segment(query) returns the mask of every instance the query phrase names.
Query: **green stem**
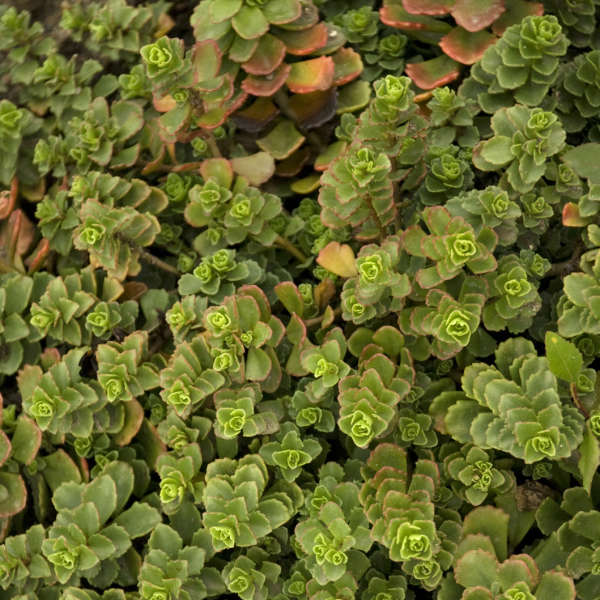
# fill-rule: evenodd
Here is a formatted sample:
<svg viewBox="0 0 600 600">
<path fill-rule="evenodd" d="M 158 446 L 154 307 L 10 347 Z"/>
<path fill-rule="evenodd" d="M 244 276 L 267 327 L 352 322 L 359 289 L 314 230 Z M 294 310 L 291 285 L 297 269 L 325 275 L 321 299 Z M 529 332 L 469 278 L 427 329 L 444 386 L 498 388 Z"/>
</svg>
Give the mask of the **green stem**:
<svg viewBox="0 0 600 600">
<path fill-rule="evenodd" d="M 325 314 L 324 314 L 317 317 L 310 319 L 304 321 L 305 326 L 308 328 L 321 323 L 325 316 Z M 336 317 L 340 315 L 342 311 L 342 307 L 338 307 L 332 312 L 334 313 L 334 317 Z"/>
<path fill-rule="evenodd" d="M 179 272 L 176 268 L 146 251 L 141 249 L 140 254 L 140 258 L 146 262 L 164 271 L 178 276 Z"/>
<path fill-rule="evenodd" d="M 288 239 L 278 235 L 275 241 L 276 244 L 287 251 L 294 256 L 302 263 L 308 262 L 308 258 L 294 245 Z"/>
</svg>

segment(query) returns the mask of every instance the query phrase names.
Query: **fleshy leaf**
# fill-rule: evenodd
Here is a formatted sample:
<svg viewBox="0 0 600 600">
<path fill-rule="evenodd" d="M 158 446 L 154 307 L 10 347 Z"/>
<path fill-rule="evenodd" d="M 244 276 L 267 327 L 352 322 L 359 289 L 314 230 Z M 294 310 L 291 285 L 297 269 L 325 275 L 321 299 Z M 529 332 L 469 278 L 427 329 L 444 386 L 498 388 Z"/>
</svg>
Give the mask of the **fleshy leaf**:
<svg viewBox="0 0 600 600">
<path fill-rule="evenodd" d="M 441 39 L 439 45 L 447 56 L 461 63 L 469 65 L 478 61 L 482 56 L 486 49 L 495 43 L 497 39 L 494 35 L 486 31 L 481 31 L 473 33 L 461 27 L 457 27 Z"/>
<path fill-rule="evenodd" d="M 579 375 L 583 366 L 583 356 L 575 344 L 564 339 L 556 333 L 548 331 L 545 336 L 546 355 L 550 369 L 558 378 L 571 383 L 576 383 Z"/>
<path fill-rule="evenodd" d="M 408 63 L 405 68 L 406 73 L 418 87 L 427 90 L 441 86 L 451 82 L 458 78 L 460 71 L 460 64 L 453 60 L 447 56 L 443 55 L 420 63 Z"/>
<path fill-rule="evenodd" d="M 331 242 L 321 250 L 317 258 L 317 263 L 323 267 L 341 277 L 351 277 L 357 274 L 354 252 L 350 246 L 346 244 L 341 244 L 338 242 Z"/>
<path fill-rule="evenodd" d="M 329 88 L 333 85 L 335 66 L 332 58 L 328 56 L 324 56 L 317 58 L 303 61 L 295 63 L 291 66 L 291 70 L 286 81 L 288 88 L 295 93 L 307 93 L 319 90 L 325 90 Z"/>
</svg>

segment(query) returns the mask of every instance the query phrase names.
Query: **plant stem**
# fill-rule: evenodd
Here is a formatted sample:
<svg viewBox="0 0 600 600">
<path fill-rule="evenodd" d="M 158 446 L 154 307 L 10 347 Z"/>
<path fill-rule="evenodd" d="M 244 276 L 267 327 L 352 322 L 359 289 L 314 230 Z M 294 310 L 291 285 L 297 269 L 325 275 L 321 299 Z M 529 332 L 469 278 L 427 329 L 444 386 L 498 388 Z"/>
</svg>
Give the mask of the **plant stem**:
<svg viewBox="0 0 600 600">
<path fill-rule="evenodd" d="M 140 258 L 146 262 L 164 271 L 178 276 L 179 272 L 176 268 L 146 251 L 142 249 L 140 253 Z"/>
<path fill-rule="evenodd" d="M 428 91 L 415 96 L 413 100 L 417 103 L 423 102 L 431 98 L 433 94 L 433 91 Z"/>
<path fill-rule="evenodd" d="M 278 235 L 275 241 L 276 244 L 287 251 L 298 259 L 301 263 L 305 263 L 308 259 L 295 245 L 291 243 L 288 239 Z"/>
<path fill-rule="evenodd" d="M 582 405 L 578 395 L 576 385 L 575 383 L 571 383 L 570 388 L 571 395 L 574 403 L 577 408 L 582 412 L 586 419 L 590 416 L 586 409 Z"/>
<path fill-rule="evenodd" d="M 222 158 L 222 155 L 218 146 L 215 138 L 212 132 L 206 132 L 203 136 L 207 143 L 213 157 L 216 158 Z"/>
<path fill-rule="evenodd" d="M 308 328 L 312 326 L 317 325 L 321 323 L 325 316 L 325 314 L 304 321 L 305 326 Z M 342 307 L 337 307 L 333 312 L 336 317 L 340 315 L 342 311 Z"/>
<path fill-rule="evenodd" d="M 580 241 L 578 241 L 575 246 L 572 256 L 567 260 L 557 263 L 552 264 L 551 269 L 543 276 L 546 277 L 567 274 L 575 269 L 584 249 L 584 244 Z"/>
</svg>

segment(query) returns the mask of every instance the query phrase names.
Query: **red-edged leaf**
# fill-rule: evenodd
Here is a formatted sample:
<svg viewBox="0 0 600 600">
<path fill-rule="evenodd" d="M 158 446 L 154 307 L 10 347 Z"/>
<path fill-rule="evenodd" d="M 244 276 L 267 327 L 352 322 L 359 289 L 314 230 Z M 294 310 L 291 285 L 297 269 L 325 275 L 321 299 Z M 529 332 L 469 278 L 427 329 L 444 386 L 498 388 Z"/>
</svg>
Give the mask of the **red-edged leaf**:
<svg viewBox="0 0 600 600">
<path fill-rule="evenodd" d="M 212 178 L 222 187 L 229 189 L 233 181 L 233 177 L 234 175 L 232 166 L 229 160 L 222 158 L 211 158 L 203 161 L 202 165 L 200 168 L 200 173 L 205 180 Z"/>
<path fill-rule="evenodd" d="M 293 21 L 284 24 L 280 24 L 279 28 L 289 31 L 298 31 L 306 29 L 316 24 L 319 20 L 319 10 L 312 2 L 303 4 L 301 13 L 299 17 Z"/>
<path fill-rule="evenodd" d="M 136 399 L 133 399 L 124 403 L 125 413 L 125 420 L 122 428 L 113 438 L 117 445 L 122 446 L 128 445 L 138 432 L 141 426 L 144 416 L 144 409 Z"/>
<path fill-rule="evenodd" d="M 562 216 L 563 225 L 567 227 L 583 227 L 588 225 L 589 219 L 584 218 L 580 216 L 579 209 L 578 205 L 572 202 L 569 202 L 563 207 Z"/>
<path fill-rule="evenodd" d="M 10 215 L 13 210 L 15 206 L 18 192 L 18 180 L 15 176 L 11 181 L 11 185 L 9 190 L 0 191 L 0 219 L 6 219 Z"/>
<path fill-rule="evenodd" d="M 542 3 L 538 2 L 527 2 L 524 0 L 512 0 L 506 8 L 506 10 L 492 25 L 492 32 L 500 37 L 508 27 L 514 24 L 520 23 L 523 18 L 531 15 L 540 16 L 544 14 L 544 7 Z"/>
<path fill-rule="evenodd" d="M 305 146 L 303 146 L 292 154 L 287 158 L 277 164 L 276 171 L 277 175 L 283 177 L 294 177 L 300 172 L 310 159 L 312 154 L 309 148 Z"/>
<path fill-rule="evenodd" d="M 250 59 L 241 66 L 248 73 L 254 75 L 267 75 L 271 73 L 282 63 L 286 53 L 286 48 L 283 42 L 271 34 L 266 34 L 260 38 L 259 44 Z"/>
<path fill-rule="evenodd" d="M 260 76 L 250 75 L 244 79 L 241 86 L 244 91 L 251 95 L 264 97 L 271 96 L 286 82 L 291 70 L 291 66 L 283 63 L 273 72 L 266 76 Z"/>
<path fill-rule="evenodd" d="M 325 171 L 330 164 L 344 152 L 347 146 L 347 142 L 341 141 L 337 141 L 330 145 L 320 154 L 316 157 L 314 164 L 314 169 L 318 171 Z"/>
<path fill-rule="evenodd" d="M 455 4 L 450 10 L 458 25 L 471 32 L 479 31 L 487 27 L 500 17 L 505 10 L 505 4 L 504 0 L 456 0 Z"/>
<path fill-rule="evenodd" d="M 410 30 L 417 30 L 446 33 L 450 28 L 449 24 L 426 15 L 417 15 L 409 13 L 401 5 L 388 5 L 380 8 L 380 19 L 385 24 L 399 29 Z"/>
<path fill-rule="evenodd" d="M 260 148 L 278 160 L 282 160 L 288 157 L 300 147 L 306 138 L 297 130 L 293 122 L 287 119 L 282 121 L 266 136 L 260 139 L 256 142 Z"/>
<path fill-rule="evenodd" d="M 50 253 L 50 244 L 48 239 L 42 238 L 33 253 L 27 258 L 25 262 L 28 267 L 28 274 L 33 274 L 43 266 Z"/>
<path fill-rule="evenodd" d="M 278 37 L 285 45 L 289 54 L 300 56 L 309 54 L 325 46 L 327 42 L 329 33 L 326 24 L 321 22 L 307 29 L 296 31 L 282 31 L 278 33 Z"/>
<path fill-rule="evenodd" d="M 486 31 L 470 32 L 461 27 L 456 27 L 450 33 L 443 37 L 439 45 L 447 56 L 463 64 L 471 65 L 479 60 L 487 48 L 495 43 L 497 39 L 494 35 Z"/>
<path fill-rule="evenodd" d="M 327 56 L 317 58 L 295 63 L 291 66 L 291 70 L 286 81 L 288 88 L 295 93 L 307 93 L 319 90 L 325 90 L 331 87 L 333 83 L 335 67 L 332 57 Z"/>
<path fill-rule="evenodd" d="M 446 84 L 457 79 L 460 73 L 460 64 L 443 54 L 442 56 L 419 63 L 410 63 L 406 65 L 405 71 L 415 84 L 422 89 L 432 89 Z"/>
<path fill-rule="evenodd" d="M 236 174 L 240 175 L 246 178 L 251 185 L 257 186 L 263 184 L 271 178 L 275 171 L 275 164 L 272 156 L 265 152 L 259 152 L 249 156 L 234 158 L 231 159 L 231 165 Z"/>
<path fill-rule="evenodd" d="M 251 133 L 255 133 L 261 130 L 279 114 L 279 110 L 269 98 L 258 97 L 251 105 L 244 109 L 235 113 L 232 118 L 238 128 Z"/>
<path fill-rule="evenodd" d="M 178 105 L 171 95 L 167 94 L 167 95 L 161 97 L 153 96 L 153 105 L 156 110 L 161 113 L 165 113 L 173 109 Z"/>
<path fill-rule="evenodd" d="M 448 13 L 450 8 L 454 3 L 454 0 L 402 0 L 402 5 L 407 12 L 412 14 L 431 15 L 433 16 L 438 15 L 444 15 Z"/>
<path fill-rule="evenodd" d="M 371 85 L 367 82 L 362 80 L 358 80 L 338 89 L 337 104 L 337 114 L 341 114 L 347 112 L 353 112 L 365 107 L 368 103 L 371 96 Z"/>
<path fill-rule="evenodd" d="M 337 96 L 336 89 L 333 87 L 325 91 L 318 91 L 306 94 L 292 95 L 289 100 L 288 107 L 293 116 L 294 120 L 303 127 L 309 129 L 317 127 L 325 123 L 335 116 L 337 105 Z"/>
<path fill-rule="evenodd" d="M 218 74 L 221 66 L 221 59 L 222 55 L 217 43 L 213 40 L 205 40 L 196 43 L 192 50 L 192 62 L 194 69 L 196 80 L 199 82 L 215 78 Z"/>
<path fill-rule="evenodd" d="M 277 297 L 291 315 L 295 313 L 302 318 L 304 307 L 304 301 L 298 290 L 297 286 L 292 282 L 288 281 L 284 281 L 275 286 L 274 290 Z"/>
<path fill-rule="evenodd" d="M 334 84 L 340 86 L 350 82 L 358 77 L 363 72 L 363 64 L 359 54 L 349 47 L 345 47 L 337 51 L 332 57 L 334 64 Z"/>
<path fill-rule="evenodd" d="M 229 99 L 225 103 L 213 107 L 205 105 L 206 111 L 201 117 L 197 118 L 197 125 L 206 129 L 213 129 L 223 124 L 230 114 L 243 105 L 247 98 L 247 92 L 242 92 L 235 96 Z"/>
</svg>

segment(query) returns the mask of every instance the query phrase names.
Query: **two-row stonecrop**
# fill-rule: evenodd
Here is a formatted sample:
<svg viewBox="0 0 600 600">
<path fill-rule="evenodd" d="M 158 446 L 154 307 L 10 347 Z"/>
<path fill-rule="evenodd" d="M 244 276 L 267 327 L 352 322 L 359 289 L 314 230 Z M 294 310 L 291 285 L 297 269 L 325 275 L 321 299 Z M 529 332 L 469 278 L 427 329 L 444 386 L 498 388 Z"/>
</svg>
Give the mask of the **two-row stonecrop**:
<svg viewBox="0 0 600 600">
<path fill-rule="evenodd" d="M 41 2 L 9 2 L 0 7 L 0 600 L 600 600 L 600 103 L 599 0 L 129 0 Z"/>
</svg>

